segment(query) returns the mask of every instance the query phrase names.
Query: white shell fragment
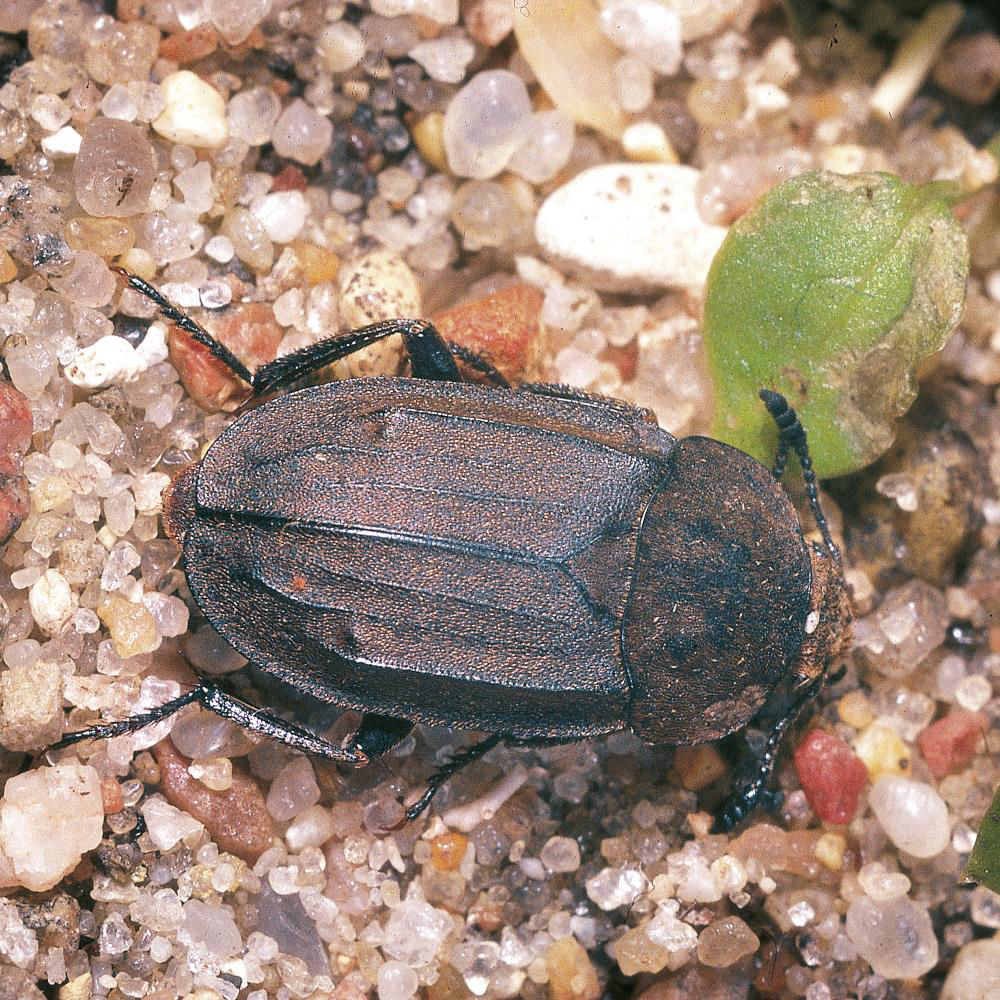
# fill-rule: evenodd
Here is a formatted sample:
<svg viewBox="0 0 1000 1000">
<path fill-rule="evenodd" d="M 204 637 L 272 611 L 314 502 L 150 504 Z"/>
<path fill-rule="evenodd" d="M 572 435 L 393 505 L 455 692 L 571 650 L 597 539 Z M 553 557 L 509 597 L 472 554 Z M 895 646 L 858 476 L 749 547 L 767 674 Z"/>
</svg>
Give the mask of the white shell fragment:
<svg viewBox="0 0 1000 1000">
<path fill-rule="evenodd" d="M 69 381 L 78 386 L 91 389 L 105 387 L 112 384 L 131 381 L 152 366 L 167 359 L 168 353 L 164 327 L 158 323 L 153 323 L 139 346 L 134 348 L 127 340 L 115 335 L 104 336 L 88 347 L 78 350 L 65 368 L 65 374 Z"/>
<path fill-rule="evenodd" d="M 613 164 L 587 169 L 551 194 L 541 207 L 536 220 L 535 236 L 548 255 L 569 269 L 582 273 L 596 288 L 619 291 L 641 291 L 665 286 L 701 292 L 712 260 L 728 230 L 703 222 L 697 210 L 695 190 L 700 172 L 688 166 L 672 164 Z"/>
</svg>

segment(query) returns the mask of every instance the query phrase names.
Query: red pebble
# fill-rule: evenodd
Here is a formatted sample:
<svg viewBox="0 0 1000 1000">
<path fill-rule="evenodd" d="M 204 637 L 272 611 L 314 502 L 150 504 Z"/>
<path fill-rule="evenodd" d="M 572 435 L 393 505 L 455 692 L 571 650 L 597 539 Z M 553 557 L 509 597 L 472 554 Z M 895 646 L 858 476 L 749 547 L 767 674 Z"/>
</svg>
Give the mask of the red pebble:
<svg viewBox="0 0 1000 1000">
<path fill-rule="evenodd" d="M 963 768 L 974 754 L 978 741 L 988 728 L 988 720 L 983 713 L 957 709 L 933 723 L 920 733 L 917 739 L 918 746 L 931 771 L 937 778 Z"/>
<path fill-rule="evenodd" d="M 0 382 L 0 544 L 6 542 L 18 528 L 29 512 L 29 496 L 27 479 L 22 474 L 24 452 L 30 447 L 33 428 L 33 419 L 28 400 L 10 384 Z"/>
<path fill-rule="evenodd" d="M 211 412 L 236 409 L 248 396 L 250 389 L 207 349 L 175 326 L 170 326 L 168 337 L 171 360 L 189 394 L 199 406 Z M 273 359 L 284 333 L 283 328 L 275 321 L 271 307 L 263 303 L 243 303 L 230 308 L 214 325 L 212 334 L 252 370 L 258 366 Z"/>
<path fill-rule="evenodd" d="M 857 810 L 859 796 L 867 781 L 867 769 L 861 760 L 844 741 L 821 729 L 812 729 L 796 749 L 794 756 L 795 767 L 802 787 L 810 806 L 821 820 L 842 825 L 850 822 Z"/>
<path fill-rule="evenodd" d="M 516 283 L 487 296 L 454 306 L 433 316 L 432 320 L 445 339 L 486 357 L 509 379 L 519 381 L 532 372 L 542 351 L 540 316 L 544 296 L 535 288 L 524 283 Z"/>
<path fill-rule="evenodd" d="M 302 192 L 307 188 L 307 179 L 304 173 L 297 166 L 290 164 L 284 167 L 274 178 L 271 191 L 276 192 L 294 190 Z"/>
</svg>

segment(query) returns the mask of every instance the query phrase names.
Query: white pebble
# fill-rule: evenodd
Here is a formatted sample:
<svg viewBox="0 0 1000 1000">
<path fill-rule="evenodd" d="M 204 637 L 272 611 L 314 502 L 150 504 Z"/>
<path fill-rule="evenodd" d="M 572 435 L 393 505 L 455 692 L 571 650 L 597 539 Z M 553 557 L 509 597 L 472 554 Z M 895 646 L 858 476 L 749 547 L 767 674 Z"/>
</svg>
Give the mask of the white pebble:
<svg viewBox="0 0 1000 1000">
<path fill-rule="evenodd" d="M 377 993 L 379 1000 L 407 1000 L 415 994 L 419 985 L 417 975 L 412 968 L 397 961 L 388 961 L 379 967 L 377 974 Z"/>
<path fill-rule="evenodd" d="M 162 851 L 169 851 L 184 838 L 200 832 L 204 829 L 203 824 L 175 807 L 162 798 L 157 796 L 146 800 L 141 807 L 141 813 L 146 822 L 150 838 L 155 846 Z"/>
<path fill-rule="evenodd" d="M 99 388 L 118 383 L 131 381 L 154 365 L 166 360 L 168 356 L 164 326 L 155 322 L 149 328 L 141 343 L 135 348 L 125 339 L 112 334 L 103 337 L 90 346 L 77 351 L 65 368 L 66 378 L 75 385 L 86 388 Z"/>
<path fill-rule="evenodd" d="M 271 10 L 272 0 L 204 0 L 203 7 L 208 18 L 229 45 L 238 45 L 246 39 L 257 25 L 267 17 Z"/>
<path fill-rule="evenodd" d="M 308 205 L 301 191 L 292 190 L 268 194 L 254 200 L 250 209 L 262 224 L 268 237 L 275 243 L 287 243 L 297 238 L 301 232 L 306 220 Z"/>
<path fill-rule="evenodd" d="M 469 83 L 455 94 L 446 109 L 444 121 L 444 144 L 449 167 L 456 175 L 478 179 L 488 179 L 502 172 L 515 150 L 528 138 L 532 111 L 530 99 L 524 81 L 506 69 L 476 73 Z"/>
<path fill-rule="evenodd" d="M 43 632 L 50 635 L 57 635 L 70 620 L 78 604 L 78 600 L 65 577 L 58 570 L 49 569 L 30 587 L 28 597 L 29 606 L 34 619 Z"/>
<path fill-rule="evenodd" d="M 134 122 L 138 115 L 138 104 L 136 98 L 128 88 L 121 84 L 115 83 L 107 92 L 101 102 L 101 112 L 105 117 L 130 122 Z"/>
<path fill-rule="evenodd" d="M 41 141 L 41 146 L 44 153 L 55 158 L 73 156 L 78 155 L 82 141 L 82 136 L 72 126 L 66 125 L 54 133 L 45 137 Z"/>
<path fill-rule="evenodd" d="M 846 916 L 846 933 L 859 955 L 869 963 L 877 974 L 890 979 L 917 979 L 936 965 L 938 960 L 938 944 L 927 909 L 904 896 L 889 901 L 877 902 L 866 896 L 861 896 L 852 902 Z"/>
<path fill-rule="evenodd" d="M 290 820 L 318 802 L 320 793 L 311 763 L 308 758 L 299 755 L 281 769 L 272 782 L 266 801 L 268 811 L 274 819 L 280 822 Z"/>
<path fill-rule="evenodd" d="M 408 53 L 411 58 L 425 69 L 431 79 L 447 83 L 460 83 L 464 78 L 467 67 L 475 55 L 475 46 L 465 37 L 444 37 L 418 43 Z"/>
<path fill-rule="evenodd" d="M 225 112 L 225 103 L 220 93 L 194 73 L 185 69 L 166 76 L 161 85 L 164 99 L 164 109 L 152 123 L 153 129 L 168 140 L 196 147 L 214 147 L 223 143 L 228 137 L 228 128 Z"/>
<path fill-rule="evenodd" d="M 940 1000 L 982 1000 L 1000 995 L 1000 939 L 994 938 L 972 941 L 963 946 L 955 958 L 941 989 Z"/>
<path fill-rule="evenodd" d="M 682 164 L 611 164 L 587 169 L 553 192 L 543 203 L 536 218 L 535 236 L 546 252 L 558 262 L 586 275 L 596 288 L 621 291 L 640 291 L 661 287 L 675 287 L 701 292 L 712 260 L 726 233 L 725 228 L 704 223 L 698 211 L 695 194 L 700 172 Z"/>
<path fill-rule="evenodd" d="M 206 244 L 204 248 L 206 255 L 212 259 L 220 263 L 227 263 L 233 259 L 234 253 L 232 242 L 226 236 L 214 236 Z"/>
<path fill-rule="evenodd" d="M 917 858 L 935 857 L 949 845 L 950 825 L 947 805 L 935 789 L 925 783 L 896 776 L 886 776 L 879 779 L 872 788 L 869 799 L 873 811 L 890 840 L 901 850 Z"/>
<path fill-rule="evenodd" d="M 94 768 L 71 759 L 50 767 L 40 767 L 7 779 L 0 807 L 0 855 L 5 863 L 7 884 L 21 885 L 35 892 L 47 891 L 77 866 L 85 853 L 95 849 L 101 841 L 104 815 L 99 776 Z"/>
<path fill-rule="evenodd" d="M 965 677 L 958 683 L 955 689 L 955 699 L 960 707 L 969 711 L 978 711 L 984 707 L 992 696 L 992 686 L 988 678 L 981 674 L 973 674 Z"/>
<path fill-rule="evenodd" d="M 675 74 L 680 68 L 682 56 L 680 19 L 674 9 L 658 0 L 614 0 L 602 8 L 599 17 L 600 30 L 617 46 L 628 51 L 658 73 L 667 76 Z"/>
</svg>

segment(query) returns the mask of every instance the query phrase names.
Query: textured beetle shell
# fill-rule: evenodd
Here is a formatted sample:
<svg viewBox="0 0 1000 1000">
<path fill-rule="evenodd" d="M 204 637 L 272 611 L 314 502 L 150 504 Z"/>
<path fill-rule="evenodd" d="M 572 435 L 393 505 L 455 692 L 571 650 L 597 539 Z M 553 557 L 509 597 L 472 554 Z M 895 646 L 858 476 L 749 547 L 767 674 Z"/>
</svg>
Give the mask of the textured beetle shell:
<svg viewBox="0 0 1000 1000">
<path fill-rule="evenodd" d="M 322 385 L 283 397 L 241 416 L 171 488 L 166 520 L 183 543 L 189 586 L 207 617 L 234 647 L 263 669 L 325 702 L 410 720 L 472 727 L 523 737 L 573 738 L 632 726 L 647 741 L 685 743 L 721 735 L 746 722 L 771 688 L 796 664 L 810 597 L 809 562 L 793 508 L 766 469 L 742 453 L 702 438 L 678 443 L 643 411 L 599 397 L 567 398 L 459 384 L 376 378 Z M 699 550 L 698 534 L 720 519 L 718 544 L 753 538 L 757 562 L 724 548 L 717 566 Z M 727 632 L 716 625 L 750 610 L 759 619 Z M 742 512 L 727 506 L 726 494 L 749 490 Z M 766 651 L 759 661 L 747 660 L 747 644 L 761 640 Z M 680 594 L 686 603 L 679 619 L 672 610 Z M 688 629 L 698 616 L 711 627 Z M 711 656 L 702 644 L 721 643 Z"/>
</svg>

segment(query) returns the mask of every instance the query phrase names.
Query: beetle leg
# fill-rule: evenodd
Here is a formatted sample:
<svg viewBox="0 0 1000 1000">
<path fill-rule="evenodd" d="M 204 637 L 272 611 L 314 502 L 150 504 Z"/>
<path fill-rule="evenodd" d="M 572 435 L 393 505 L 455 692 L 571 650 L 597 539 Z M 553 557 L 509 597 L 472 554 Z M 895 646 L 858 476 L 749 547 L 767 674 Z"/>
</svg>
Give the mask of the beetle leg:
<svg viewBox="0 0 1000 1000">
<path fill-rule="evenodd" d="M 451 350 L 434 326 L 427 321 L 410 319 L 390 319 L 325 339 L 258 367 L 253 373 L 230 351 L 206 330 L 165 298 L 157 289 L 142 279 L 120 268 L 115 268 L 123 275 L 130 286 L 156 304 L 162 314 L 204 346 L 239 378 L 250 385 L 255 397 L 296 383 L 337 360 L 354 353 L 388 336 L 399 334 L 403 337 L 415 377 L 440 381 L 462 381 Z M 462 350 L 457 353 L 472 364 L 472 353 Z M 486 374 L 496 371 L 485 361 L 480 369 Z"/>
<path fill-rule="evenodd" d="M 407 808 L 405 815 L 408 821 L 417 818 L 429 805 L 434 796 L 443 784 L 454 774 L 483 756 L 504 740 L 503 734 L 493 734 L 459 753 L 438 768 L 427 781 L 427 787 L 419 799 Z"/>
<path fill-rule="evenodd" d="M 758 395 L 777 425 L 779 436 L 779 443 L 774 466 L 775 477 L 779 479 L 783 471 L 789 450 L 794 451 L 798 458 L 809 501 L 810 507 L 827 549 L 837 565 L 841 566 L 841 555 L 834 541 L 819 499 L 817 481 L 808 447 L 805 429 L 783 395 L 768 389 L 762 389 Z"/>
<path fill-rule="evenodd" d="M 393 749 L 412 731 L 413 723 L 409 721 L 365 712 L 354 737 L 354 745 L 357 751 L 363 754 L 368 761 L 373 761 L 381 757 Z"/>
<path fill-rule="evenodd" d="M 295 725 L 275 714 L 247 703 L 229 694 L 207 681 L 202 681 L 195 690 L 195 698 L 202 707 L 246 729 L 279 741 L 292 748 L 339 762 L 363 767 L 369 760 L 366 754 L 357 747 L 344 747 Z"/>
<path fill-rule="evenodd" d="M 81 730 L 66 734 L 58 741 L 49 746 L 48 750 L 57 750 L 86 740 L 111 738 L 137 731 L 171 716 L 183 708 L 200 700 L 199 688 L 197 687 L 174 699 L 147 711 L 122 720 L 101 722 Z"/>
<path fill-rule="evenodd" d="M 768 786 L 783 736 L 802 710 L 818 693 L 826 678 L 821 674 L 799 685 L 791 692 L 790 701 L 782 713 L 774 722 L 764 747 L 753 766 L 751 779 L 727 798 L 717 813 L 713 830 L 717 832 L 726 832 L 742 820 L 757 806 L 764 803 L 770 794 Z"/>
<path fill-rule="evenodd" d="M 447 348 L 453 356 L 484 376 L 496 387 L 510 389 L 511 384 L 492 362 L 482 355 L 451 341 L 446 341 Z"/>
</svg>

